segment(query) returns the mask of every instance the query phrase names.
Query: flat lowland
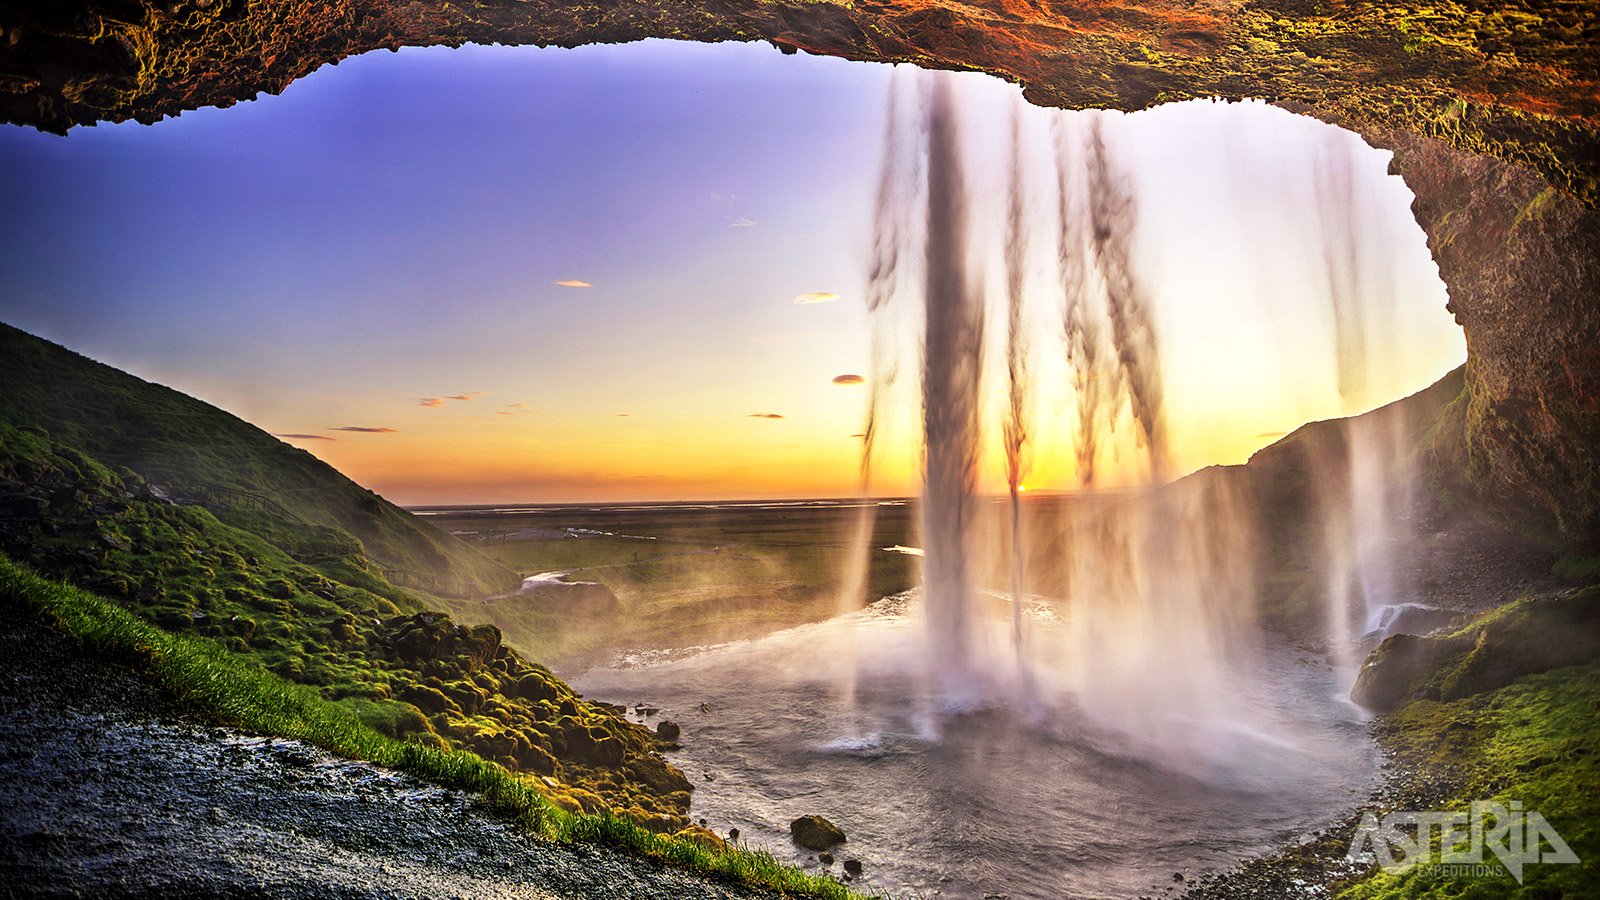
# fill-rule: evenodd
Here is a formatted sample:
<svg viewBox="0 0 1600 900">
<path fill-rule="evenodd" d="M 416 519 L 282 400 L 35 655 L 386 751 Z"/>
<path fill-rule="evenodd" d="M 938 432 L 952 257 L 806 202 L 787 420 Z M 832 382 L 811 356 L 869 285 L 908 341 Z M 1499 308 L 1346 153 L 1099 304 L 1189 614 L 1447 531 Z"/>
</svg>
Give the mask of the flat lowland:
<svg viewBox="0 0 1600 900">
<path fill-rule="evenodd" d="M 824 619 L 915 585 L 919 557 L 884 549 L 915 544 L 916 506 L 908 501 L 847 501 L 419 509 L 429 520 L 525 577 L 546 575 L 520 593 L 480 600 L 451 601 L 450 612 L 462 621 L 497 624 L 508 642 L 562 672 L 575 672 L 626 651 L 682 648 L 757 637 L 779 629 Z"/>
</svg>

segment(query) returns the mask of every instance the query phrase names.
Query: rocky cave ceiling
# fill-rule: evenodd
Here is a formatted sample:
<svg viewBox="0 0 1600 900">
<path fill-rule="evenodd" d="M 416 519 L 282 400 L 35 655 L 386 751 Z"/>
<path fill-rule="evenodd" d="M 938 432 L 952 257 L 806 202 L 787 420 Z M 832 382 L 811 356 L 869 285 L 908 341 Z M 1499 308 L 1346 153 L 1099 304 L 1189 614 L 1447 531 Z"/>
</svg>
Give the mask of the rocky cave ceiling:
<svg viewBox="0 0 1600 900">
<path fill-rule="evenodd" d="M 98 121 L 151 121 L 203 106 L 224 106 L 282 88 L 324 64 L 372 49 L 471 42 L 571 46 L 657 37 L 704 41 L 769 40 L 781 48 L 865 60 L 980 70 L 1023 84 L 1028 100 L 1049 107 L 1134 109 L 1193 97 L 1262 98 L 1345 127 L 1396 153 L 1392 169 L 1406 179 L 1469 346 L 1468 390 L 1435 449 L 1459 480 L 1520 525 L 1600 551 L 1600 138 L 1600 0 L 1345 2 L 1334 0 L 827 0 L 624 0 L 570 3 L 515 0 L 0 0 L 0 114 L 9 122 L 58 132 Z"/>
</svg>

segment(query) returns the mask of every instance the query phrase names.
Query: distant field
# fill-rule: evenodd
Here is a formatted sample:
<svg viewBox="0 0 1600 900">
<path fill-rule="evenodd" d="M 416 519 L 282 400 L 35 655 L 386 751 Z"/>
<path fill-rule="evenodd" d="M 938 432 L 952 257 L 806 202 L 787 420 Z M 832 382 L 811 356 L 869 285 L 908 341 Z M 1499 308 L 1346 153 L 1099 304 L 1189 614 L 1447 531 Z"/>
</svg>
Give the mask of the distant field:
<svg viewBox="0 0 1600 900">
<path fill-rule="evenodd" d="M 514 645 L 557 668 L 573 672 L 625 649 L 680 647 L 757 636 L 785 627 L 823 619 L 840 612 L 844 576 L 852 559 L 861 513 L 857 508 L 758 508 L 712 509 L 668 506 L 645 509 L 559 508 L 522 512 L 457 511 L 428 517 L 431 522 L 468 540 L 488 555 L 524 575 L 567 571 L 566 581 L 594 581 L 609 587 L 621 603 L 621 614 L 587 617 L 525 597 L 461 603 L 450 610 L 465 621 L 496 623 Z M 875 507 L 865 601 L 913 587 L 920 559 L 880 548 L 915 543 L 915 506 L 904 504 Z M 863 603 L 859 597 L 846 599 L 845 605 Z"/>
</svg>

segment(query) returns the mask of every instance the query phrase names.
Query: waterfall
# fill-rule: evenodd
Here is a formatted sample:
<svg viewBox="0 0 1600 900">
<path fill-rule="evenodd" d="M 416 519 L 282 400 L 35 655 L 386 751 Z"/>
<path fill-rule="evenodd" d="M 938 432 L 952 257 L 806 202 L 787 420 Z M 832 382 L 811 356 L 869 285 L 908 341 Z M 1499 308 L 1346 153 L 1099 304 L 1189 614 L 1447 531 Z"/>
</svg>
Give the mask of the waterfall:
<svg viewBox="0 0 1600 900">
<path fill-rule="evenodd" d="M 1238 686 L 1263 639 L 1256 617 L 1265 577 L 1260 512 L 1251 483 L 1237 470 L 1217 468 L 1171 483 L 1178 473 L 1169 410 L 1173 373 L 1161 324 L 1168 282 L 1156 280 L 1134 157 L 1120 113 L 1039 111 L 1013 97 L 1002 124 L 964 107 L 962 75 L 899 71 L 893 82 L 865 294 L 874 322 L 874 386 L 863 439 L 862 488 L 867 490 L 874 444 L 885 439 L 890 382 L 902 366 L 920 374 L 922 600 L 926 668 L 958 708 L 979 695 L 1014 704 L 1053 690 L 1109 725 L 1161 741 L 1182 743 L 1198 722 L 1250 726 Z M 1389 525 L 1406 499 L 1403 428 L 1391 418 L 1350 423 L 1344 452 L 1318 469 L 1329 635 L 1347 644 L 1358 618 L 1346 602 L 1361 595 L 1367 612 L 1399 598 Z M 1334 141 L 1314 155 L 1309 183 L 1311 230 L 1328 236 L 1319 277 L 1332 325 L 1328 340 L 1341 404 L 1365 395 L 1377 353 L 1367 310 L 1384 277 L 1353 217 L 1362 203 L 1351 151 Z M 1051 455 L 1073 464 L 1072 479 L 1049 496 L 1026 490 L 1030 471 Z M 866 576 L 864 557 L 846 579 L 852 599 Z M 865 549 L 872 529 L 864 517 L 854 544 Z M 1054 623 L 1030 628 L 1030 616 Z"/>
</svg>

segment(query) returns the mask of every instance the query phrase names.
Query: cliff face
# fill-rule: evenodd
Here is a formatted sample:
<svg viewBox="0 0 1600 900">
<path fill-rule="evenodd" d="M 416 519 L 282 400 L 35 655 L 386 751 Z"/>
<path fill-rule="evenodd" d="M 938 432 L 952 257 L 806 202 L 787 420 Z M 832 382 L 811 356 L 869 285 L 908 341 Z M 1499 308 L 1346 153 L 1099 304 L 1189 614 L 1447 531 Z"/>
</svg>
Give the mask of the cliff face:
<svg viewBox="0 0 1600 900">
<path fill-rule="evenodd" d="M 1416 214 L 1429 237 L 1473 360 L 1459 448 L 1471 483 L 1516 519 L 1557 528 L 1572 543 L 1600 545 L 1595 499 L 1600 375 L 1594 348 L 1600 187 L 1600 0 L 1549 0 L 1368 3 L 1333 0 L 777 0 L 727 2 L 489 0 L 467 4 L 424 0 L 0 0 L 0 116 L 55 132 L 100 120 L 148 122 L 198 106 L 226 106 L 284 86 L 326 63 L 375 48 L 470 42 L 569 46 L 657 37 L 707 41 L 754 40 L 854 59 L 983 70 L 1022 83 L 1030 100 L 1041 105 L 1130 109 L 1199 96 L 1259 97 L 1323 118 L 1396 150 L 1395 167 L 1417 195 Z"/>
<path fill-rule="evenodd" d="M 1391 166 L 1416 193 L 1413 208 L 1451 295 L 1448 307 L 1465 331 L 1469 352 L 1465 395 L 1441 427 L 1435 450 L 1466 486 L 1509 519 L 1540 531 L 1558 533 L 1578 550 L 1592 553 L 1600 548 L 1600 326 L 1600 213 L 1553 188 L 1535 174 L 1490 157 L 1462 153 L 1441 143 L 1401 134 L 1391 142 L 1396 154 Z"/>
</svg>

